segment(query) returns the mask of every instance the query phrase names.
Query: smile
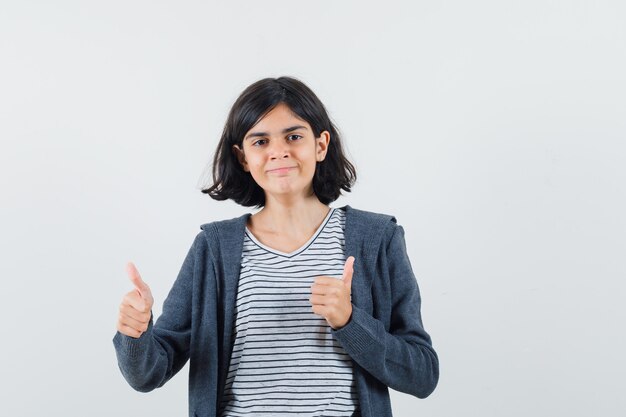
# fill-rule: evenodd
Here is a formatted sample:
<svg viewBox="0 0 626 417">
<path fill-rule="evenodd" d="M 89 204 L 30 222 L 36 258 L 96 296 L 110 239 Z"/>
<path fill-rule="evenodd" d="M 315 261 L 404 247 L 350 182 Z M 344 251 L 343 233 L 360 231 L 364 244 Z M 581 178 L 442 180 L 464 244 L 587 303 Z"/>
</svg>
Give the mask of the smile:
<svg viewBox="0 0 626 417">
<path fill-rule="evenodd" d="M 282 167 L 284 168 L 279 168 L 266 171 L 269 173 L 275 173 L 280 174 L 290 172 L 288 171 L 297 167 Z"/>
</svg>

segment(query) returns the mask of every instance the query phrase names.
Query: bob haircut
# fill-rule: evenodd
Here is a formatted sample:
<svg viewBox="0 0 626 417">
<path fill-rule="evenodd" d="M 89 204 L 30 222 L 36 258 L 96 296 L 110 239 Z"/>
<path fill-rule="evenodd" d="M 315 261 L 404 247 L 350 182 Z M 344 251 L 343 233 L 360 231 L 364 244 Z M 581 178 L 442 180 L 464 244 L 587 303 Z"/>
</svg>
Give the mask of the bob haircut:
<svg viewBox="0 0 626 417">
<path fill-rule="evenodd" d="M 349 192 L 356 179 L 355 168 L 344 155 L 341 139 L 337 129 L 331 121 L 323 104 L 313 92 L 303 83 L 295 78 L 283 76 L 278 78 L 264 78 L 248 86 L 237 99 L 230 111 L 213 159 L 213 185 L 208 188 L 202 188 L 202 192 L 219 201 L 230 199 L 243 206 L 263 207 L 265 203 L 265 192 L 254 180 L 250 173 L 243 170 L 232 147 L 236 144 L 243 149 L 243 136 L 259 121 L 278 104 L 284 103 L 299 117 L 310 125 L 316 138 L 325 130 L 330 133 L 330 140 L 325 159 L 317 162 L 313 179 L 313 192 L 322 204 L 328 204 L 341 196 L 341 190 Z"/>
</svg>

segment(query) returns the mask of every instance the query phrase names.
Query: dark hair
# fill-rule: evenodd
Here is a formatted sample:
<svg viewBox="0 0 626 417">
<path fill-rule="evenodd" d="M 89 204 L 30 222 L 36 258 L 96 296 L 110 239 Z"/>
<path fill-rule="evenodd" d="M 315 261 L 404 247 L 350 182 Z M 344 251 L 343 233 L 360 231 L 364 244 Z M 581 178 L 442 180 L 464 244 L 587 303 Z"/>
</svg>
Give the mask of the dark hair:
<svg viewBox="0 0 626 417">
<path fill-rule="evenodd" d="M 317 162 L 313 179 L 313 191 L 321 203 L 328 204 L 341 196 L 341 190 L 349 192 L 356 179 L 356 170 L 344 155 L 341 139 L 337 129 L 331 121 L 324 106 L 310 88 L 295 78 L 283 76 L 278 78 L 264 78 L 248 86 L 237 99 L 230 111 L 219 143 L 215 152 L 213 162 L 213 186 L 200 190 L 216 200 L 232 199 L 240 205 L 261 207 L 265 205 L 265 192 L 254 180 L 250 173 L 243 170 L 232 148 L 236 144 L 242 149 L 244 135 L 263 117 L 277 105 L 284 102 L 297 116 L 309 123 L 316 138 L 324 131 L 329 131 L 330 139 L 325 159 Z"/>
</svg>

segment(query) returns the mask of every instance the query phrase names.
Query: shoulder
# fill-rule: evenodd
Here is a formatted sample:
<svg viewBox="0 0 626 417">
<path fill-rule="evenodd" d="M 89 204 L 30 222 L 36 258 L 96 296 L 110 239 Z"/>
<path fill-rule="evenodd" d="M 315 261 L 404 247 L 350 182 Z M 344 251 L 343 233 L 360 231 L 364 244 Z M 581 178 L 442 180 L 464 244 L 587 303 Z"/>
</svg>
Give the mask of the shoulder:
<svg viewBox="0 0 626 417">
<path fill-rule="evenodd" d="M 228 219 L 218 220 L 206 223 L 200 225 L 200 229 L 207 232 L 226 230 L 234 228 L 240 227 L 246 223 L 247 219 L 250 215 L 250 213 L 246 213 L 240 216 Z"/>
<path fill-rule="evenodd" d="M 237 217 L 209 222 L 200 225 L 201 230 L 197 235 L 196 240 L 204 239 L 205 242 L 208 246 L 215 247 L 221 244 L 237 244 L 242 238 L 247 220 L 251 213 L 246 213 Z"/>
<path fill-rule="evenodd" d="M 378 226 L 388 229 L 393 229 L 396 224 L 397 226 L 397 219 L 395 215 L 359 209 L 347 205 L 340 208 L 346 212 L 346 219 L 351 219 L 353 227 L 365 227 L 370 228 Z"/>
<path fill-rule="evenodd" d="M 359 209 L 347 205 L 340 208 L 346 212 L 346 230 L 353 236 L 358 236 L 369 242 L 370 245 L 386 247 L 398 230 L 402 233 L 402 228 L 399 224 L 395 215 Z"/>
</svg>

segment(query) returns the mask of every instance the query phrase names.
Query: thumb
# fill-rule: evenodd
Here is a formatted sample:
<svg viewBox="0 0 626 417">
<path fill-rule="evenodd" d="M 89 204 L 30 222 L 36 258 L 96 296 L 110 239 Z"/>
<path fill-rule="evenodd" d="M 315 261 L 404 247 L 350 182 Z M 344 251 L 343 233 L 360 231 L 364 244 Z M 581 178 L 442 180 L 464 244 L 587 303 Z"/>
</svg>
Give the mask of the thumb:
<svg viewBox="0 0 626 417">
<path fill-rule="evenodd" d="M 133 283 L 135 287 L 138 291 L 142 298 L 147 299 L 151 298 L 151 292 L 149 287 L 142 279 L 136 267 L 132 262 L 128 262 L 126 266 L 126 270 L 132 283 Z"/>
<path fill-rule="evenodd" d="M 345 285 L 346 285 L 349 290 L 351 289 L 351 285 L 353 273 L 353 266 L 355 258 L 353 256 L 349 256 L 351 257 L 348 257 L 344 266 L 343 277 L 342 277 Z"/>
</svg>

